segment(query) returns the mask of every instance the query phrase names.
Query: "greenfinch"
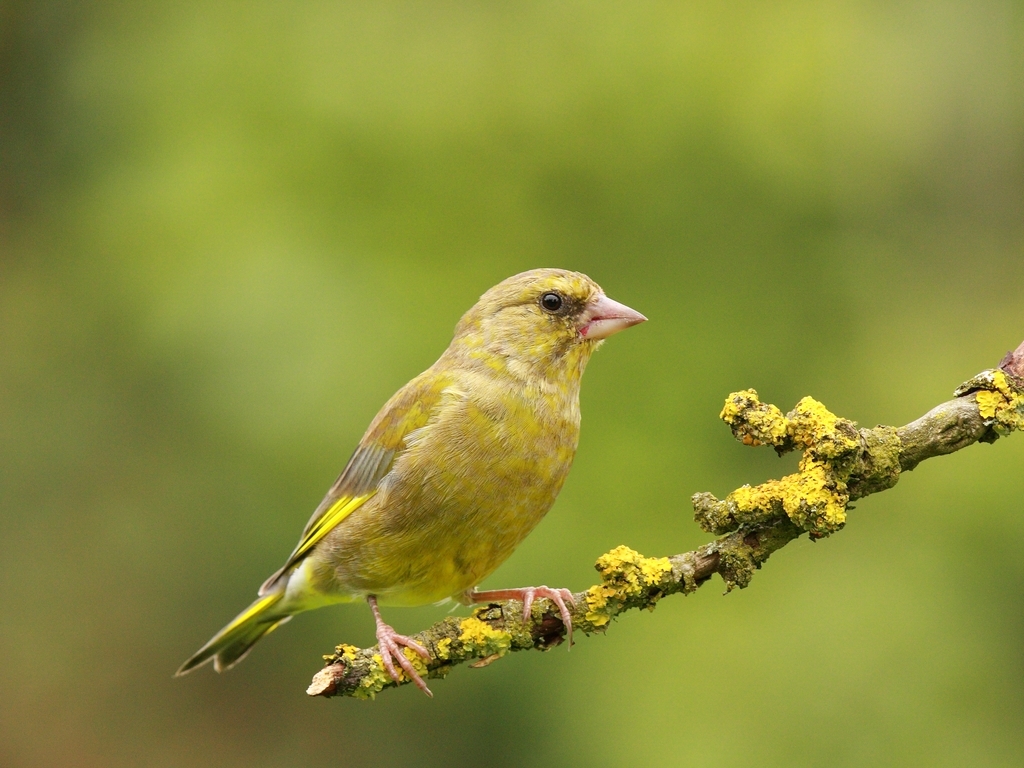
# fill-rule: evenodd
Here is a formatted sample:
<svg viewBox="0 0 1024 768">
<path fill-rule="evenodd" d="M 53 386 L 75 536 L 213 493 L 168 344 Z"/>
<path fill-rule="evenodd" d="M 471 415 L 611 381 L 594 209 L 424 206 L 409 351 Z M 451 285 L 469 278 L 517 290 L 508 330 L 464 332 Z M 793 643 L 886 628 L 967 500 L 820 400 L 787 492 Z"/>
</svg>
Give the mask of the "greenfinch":
<svg viewBox="0 0 1024 768">
<path fill-rule="evenodd" d="M 458 323 L 450 345 L 436 363 L 399 390 L 375 417 L 346 466 L 308 522 L 294 551 L 260 589 L 258 598 L 181 666 L 179 676 L 211 660 L 219 673 L 241 660 L 258 640 L 297 613 L 339 602 L 367 601 L 373 614 L 383 666 L 397 683 L 401 675 L 395 664 L 426 694 L 431 692 L 402 650 L 403 646 L 428 659 L 428 651 L 411 638 L 399 634 L 381 618 L 379 606 L 415 606 L 455 599 L 465 604 L 506 599 L 520 600 L 527 616 L 535 599 L 550 599 L 571 634 L 570 591 L 545 587 L 481 591 L 475 587 L 494 571 L 548 512 L 563 485 L 577 449 L 580 422 L 579 389 L 585 365 L 604 338 L 646 320 L 643 315 L 605 296 L 601 288 L 584 274 L 556 269 L 539 269 L 512 276 L 486 292 Z"/>
</svg>

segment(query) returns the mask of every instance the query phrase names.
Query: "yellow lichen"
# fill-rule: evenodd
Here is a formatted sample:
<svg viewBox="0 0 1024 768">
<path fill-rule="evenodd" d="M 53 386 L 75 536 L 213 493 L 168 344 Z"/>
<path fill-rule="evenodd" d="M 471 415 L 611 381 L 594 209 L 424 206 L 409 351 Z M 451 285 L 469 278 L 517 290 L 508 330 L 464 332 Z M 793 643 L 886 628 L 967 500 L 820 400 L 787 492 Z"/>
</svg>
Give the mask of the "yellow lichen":
<svg viewBox="0 0 1024 768">
<path fill-rule="evenodd" d="M 846 483 L 850 473 L 846 460 L 861 447 L 861 438 L 852 422 L 835 416 L 821 402 L 805 396 L 786 417 L 774 406 L 761 403 L 752 389 L 730 395 L 721 416 L 747 445 L 768 441 L 781 450 L 794 446 L 804 450 L 798 473 L 753 487 L 746 485 L 732 492 L 726 499 L 726 505 L 709 505 L 706 499 L 694 497 L 698 521 L 708 516 L 710 510 L 716 513 L 710 521 L 711 528 L 717 532 L 723 528 L 734 529 L 736 525 L 785 513 L 794 523 L 820 536 L 833 532 L 845 523 L 848 497 Z"/>
<path fill-rule="evenodd" d="M 730 493 L 727 499 L 735 502 L 738 511 L 744 513 L 761 512 L 765 514 L 771 514 L 774 501 L 780 501 L 783 494 L 783 484 L 788 478 L 781 480 L 771 480 L 756 486 L 746 484 Z"/>
<path fill-rule="evenodd" d="M 652 583 L 659 581 L 662 576 L 671 572 L 671 564 L 668 558 L 646 558 L 630 548 L 622 545 L 601 556 L 594 565 L 605 581 L 613 581 L 621 584 L 623 593 L 627 596 L 634 596 Z"/>
<path fill-rule="evenodd" d="M 769 444 L 777 446 L 782 445 L 788 437 L 788 420 L 775 405 L 761 403 L 755 390 L 749 389 L 731 394 L 726 400 L 720 418 L 732 427 L 735 436 L 747 445 L 756 445 Z"/>
<path fill-rule="evenodd" d="M 437 649 L 436 654 L 439 659 L 444 660 L 448 660 L 450 657 L 450 651 L 452 642 L 452 638 L 445 637 L 437 643 Z"/>
<path fill-rule="evenodd" d="M 844 483 L 833 476 L 826 464 L 804 457 L 800 464 L 800 470 L 794 482 L 787 488 L 782 500 L 784 510 L 792 521 L 803 528 L 821 533 L 829 533 L 839 529 L 845 522 L 848 497 L 845 493 L 846 487 Z"/>
<path fill-rule="evenodd" d="M 1003 395 L 999 391 L 983 390 L 976 393 L 976 398 L 981 416 L 986 419 L 995 419 L 997 408 L 1005 402 Z"/>
<path fill-rule="evenodd" d="M 834 415 L 820 402 L 810 397 L 803 397 L 789 415 L 791 436 L 798 446 L 805 449 L 813 449 L 821 458 L 835 458 L 856 450 L 859 446 L 858 434 L 851 423 Z"/>
<path fill-rule="evenodd" d="M 468 654 L 479 656 L 503 655 L 511 649 L 512 637 L 508 632 L 496 629 L 475 616 L 470 616 L 460 622 L 461 633 L 459 639 Z"/>
<path fill-rule="evenodd" d="M 372 659 L 373 663 L 360 681 L 359 685 L 353 692 L 353 697 L 361 699 L 371 699 L 393 680 L 384 668 L 380 653 L 373 655 Z"/>
<path fill-rule="evenodd" d="M 1004 436 L 1016 430 L 1024 430 L 1024 391 L 1017 390 L 1017 385 L 1011 383 L 1006 373 L 998 369 L 984 371 L 958 387 L 955 394 L 960 397 L 973 393 L 979 409 L 979 413 L 998 435 Z"/>
<path fill-rule="evenodd" d="M 790 430 L 795 442 L 802 448 L 807 448 L 834 432 L 838 419 L 823 404 L 811 397 L 804 397 L 797 404 L 790 414 Z"/>
<path fill-rule="evenodd" d="M 821 403 L 809 397 L 803 398 L 790 414 L 784 415 L 776 405 L 761 403 L 755 390 L 749 389 L 733 393 L 727 398 L 720 416 L 730 427 L 734 435 L 746 445 L 770 444 L 782 452 L 796 447 L 806 450 L 813 449 L 821 458 L 837 458 L 859 448 L 857 433 L 852 423 L 833 414 Z"/>
<path fill-rule="evenodd" d="M 331 663 L 343 663 L 346 665 L 350 665 L 355 662 L 358 653 L 360 649 L 355 646 L 344 644 L 336 645 L 335 652 L 332 654 L 323 656 L 324 660 Z"/>
<path fill-rule="evenodd" d="M 428 672 L 426 661 L 414 650 L 405 646 L 402 650 L 403 655 L 411 662 L 413 667 L 421 677 L 426 676 Z M 402 671 L 402 678 L 406 677 L 404 671 Z M 397 664 L 395 667 L 401 671 Z"/>
<path fill-rule="evenodd" d="M 586 593 L 587 610 L 586 619 L 598 627 L 606 625 L 622 608 L 628 601 L 642 598 L 648 602 L 648 607 L 652 607 L 658 596 L 656 589 L 663 579 L 673 571 L 669 558 L 646 558 L 627 546 L 620 546 L 599 557 L 594 567 L 601 573 L 603 584 L 592 587 Z"/>
<path fill-rule="evenodd" d="M 727 398 L 719 417 L 728 424 L 732 424 L 737 418 L 745 413 L 750 407 L 750 402 L 760 402 L 756 390 L 748 389 L 739 392 L 733 393 Z"/>
<path fill-rule="evenodd" d="M 371 699 L 386 686 L 394 682 L 384 666 L 380 652 L 372 655 L 372 663 L 367 672 L 360 681 L 358 686 L 352 695 L 357 698 L 364 699 Z M 415 670 L 422 676 L 426 676 L 428 672 L 427 664 L 420 655 L 410 648 L 406 647 L 401 650 L 404 656 L 411 662 Z M 409 678 L 400 665 L 396 663 L 395 667 L 400 682 Z M 352 646 L 338 646 L 341 648 L 357 650 Z M 346 659 L 349 654 L 345 653 Z"/>
<path fill-rule="evenodd" d="M 794 523 L 807 530 L 824 535 L 838 530 L 845 522 L 848 497 L 845 483 L 835 476 L 828 464 L 805 455 L 799 465 L 799 472 L 776 480 L 772 480 L 753 487 L 746 485 L 730 493 L 726 500 L 735 503 L 738 511 L 750 516 L 766 517 L 776 513 L 780 507 Z"/>
<path fill-rule="evenodd" d="M 1024 429 L 1024 393 L 1019 392 L 1011 386 L 1004 372 L 997 369 L 991 376 L 991 389 L 980 390 L 975 394 L 980 414 L 987 420 L 993 420 L 992 428 L 999 434 L 1005 436 L 1015 430 Z"/>
<path fill-rule="evenodd" d="M 606 626 L 610 621 L 612 614 L 608 609 L 608 600 L 617 594 L 616 590 L 612 587 L 596 585 L 587 590 L 585 597 L 588 609 L 585 618 L 597 627 Z"/>
</svg>

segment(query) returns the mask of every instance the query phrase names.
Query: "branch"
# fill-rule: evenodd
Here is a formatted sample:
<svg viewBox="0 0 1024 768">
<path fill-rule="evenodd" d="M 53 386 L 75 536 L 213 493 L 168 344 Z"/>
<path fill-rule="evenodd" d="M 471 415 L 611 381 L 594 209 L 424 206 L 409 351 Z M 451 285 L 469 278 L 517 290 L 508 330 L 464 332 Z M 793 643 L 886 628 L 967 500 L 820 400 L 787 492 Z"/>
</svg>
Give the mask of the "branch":
<svg viewBox="0 0 1024 768">
<path fill-rule="evenodd" d="M 990 442 L 1024 427 L 1024 342 L 994 369 L 987 370 L 957 388 L 954 399 L 941 404 L 907 426 L 858 429 L 854 422 L 834 416 L 821 403 L 805 396 L 789 414 L 759 400 L 754 389 L 730 394 L 721 415 L 737 439 L 750 446 L 771 445 L 780 455 L 797 449 L 803 452 L 797 473 L 753 487 L 744 485 L 721 500 L 706 492 L 692 498 L 697 523 L 706 531 L 722 537 L 693 551 L 662 558 L 646 558 L 623 545 L 600 557 L 596 564 L 602 582 L 574 595 L 573 628 L 589 634 L 605 631 L 614 617 L 633 608 L 653 609 L 661 598 L 676 593 L 691 594 L 717 572 L 730 590 L 748 586 L 756 570 L 776 551 L 803 534 L 819 539 L 843 528 L 851 501 L 891 488 L 901 476 L 925 459 L 954 452 L 977 442 Z M 427 662 L 408 649 L 405 653 L 422 676 L 445 677 L 455 665 L 472 661 L 471 667 L 484 667 L 513 650 L 548 650 L 564 641 L 565 627 L 549 600 L 538 601 L 525 621 L 521 603 L 513 600 L 477 607 L 468 618 L 448 617 L 413 637 L 431 652 Z M 339 645 L 309 686 L 308 695 L 372 698 L 381 690 L 397 685 L 382 667 L 379 649 Z"/>
</svg>

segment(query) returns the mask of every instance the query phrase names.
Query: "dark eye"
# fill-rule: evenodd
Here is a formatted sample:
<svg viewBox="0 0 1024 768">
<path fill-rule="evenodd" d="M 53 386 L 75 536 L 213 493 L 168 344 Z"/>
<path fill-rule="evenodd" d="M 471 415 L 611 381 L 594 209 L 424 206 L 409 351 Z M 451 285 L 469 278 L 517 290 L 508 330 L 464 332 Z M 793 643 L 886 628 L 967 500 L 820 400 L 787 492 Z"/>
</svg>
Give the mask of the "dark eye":
<svg viewBox="0 0 1024 768">
<path fill-rule="evenodd" d="M 542 295 L 540 302 L 543 309 L 548 312 L 557 312 L 563 305 L 563 300 L 562 296 L 554 292 L 549 292 Z"/>
</svg>

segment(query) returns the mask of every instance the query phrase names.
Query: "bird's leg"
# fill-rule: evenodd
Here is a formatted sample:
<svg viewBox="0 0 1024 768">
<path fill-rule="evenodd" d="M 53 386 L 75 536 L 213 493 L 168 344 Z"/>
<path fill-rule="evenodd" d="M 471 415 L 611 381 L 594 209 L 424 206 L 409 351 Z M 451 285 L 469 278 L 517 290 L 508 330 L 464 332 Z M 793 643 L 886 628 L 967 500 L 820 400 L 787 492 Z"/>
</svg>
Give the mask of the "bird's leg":
<svg viewBox="0 0 1024 768">
<path fill-rule="evenodd" d="M 401 650 L 400 645 L 410 648 L 428 661 L 431 657 L 427 649 L 409 637 L 399 634 L 389 625 L 382 620 L 375 596 L 370 595 L 366 598 L 374 616 L 376 624 L 376 636 L 380 649 L 382 662 L 389 675 L 396 683 L 400 683 L 400 676 L 394 665 L 396 660 L 410 680 L 427 695 L 432 698 L 433 694 L 415 669 L 411 662 Z"/>
<path fill-rule="evenodd" d="M 471 603 L 491 602 L 501 600 L 515 599 L 523 602 L 523 620 L 528 621 L 532 605 L 536 598 L 549 599 L 557 608 L 561 619 L 566 628 L 569 648 L 572 643 L 572 618 L 566 603 L 576 606 L 571 592 L 567 589 L 562 588 L 556 589 L 545 586 L 497 590 L 478 591 L 474 589 L 466 591 L 465 596 L 466 600 Z"/>
</svg>

